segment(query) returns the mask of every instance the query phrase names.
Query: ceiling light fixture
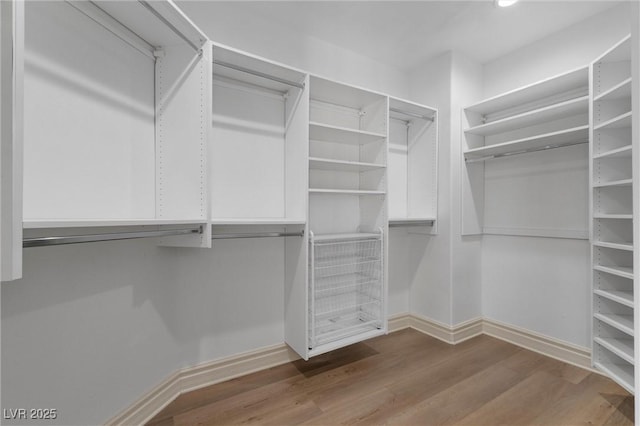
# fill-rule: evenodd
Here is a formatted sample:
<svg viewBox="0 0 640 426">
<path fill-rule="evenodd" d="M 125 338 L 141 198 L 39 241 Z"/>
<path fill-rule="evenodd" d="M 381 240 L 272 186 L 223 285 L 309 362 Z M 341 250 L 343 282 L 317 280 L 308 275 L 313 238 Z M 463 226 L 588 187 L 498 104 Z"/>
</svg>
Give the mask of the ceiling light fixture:
<svg viewBox="0 0 640 426">
<path fill-rule="evenodd" d="M 511 6 L 516 3 L 517 3 L 518 0 L 495 0 L 495 5 L 499 7 L 506 7 Z"/>
</svg>

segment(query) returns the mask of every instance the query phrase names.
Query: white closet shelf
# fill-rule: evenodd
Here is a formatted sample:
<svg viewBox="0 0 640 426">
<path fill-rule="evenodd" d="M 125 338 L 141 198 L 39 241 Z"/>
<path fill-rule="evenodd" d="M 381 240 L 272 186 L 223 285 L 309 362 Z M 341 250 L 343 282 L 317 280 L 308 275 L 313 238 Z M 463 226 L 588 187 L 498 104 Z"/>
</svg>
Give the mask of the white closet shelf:
<svg viewBox="0 0 640 426">
<path fill-rule="evenodd" d="M 384 191 L 370 190 L 362 190 L 340 189 L 328 189 L 314 188 L 310 188 L 308 193 L 317 194 L 331 194 L 354 195 L 376 195 L 378 196 L 387 194 Z"/>
<path fill-rule="evenodd" d="M 594 219 L 619 219 L 628 220 L 633 219 L 633 215 L 631 214 L 612 214 L 598 213 L 593 215 Z"/>
<path fill-rule="evenodd" d="M 628 145 L 622 147 L 601 153 L 593 156 L 593 159 L 610 158 L 617 158 L 630 157 L 632 153 L 632 145 Z"/>
<path fill-rule="evenodd" d="M 631 61 L 631 46 L 630 48 L 631 41 L 631 37 L 629 36 L 623 39 L 598 58 L 595 63 L 606 63 L 627 61 Z"/>
<path fill-rule="evenodd" d="M 608 89 L 597 96 L 594 97 L 594 102 L 601 101 L 609 101 L 627 98 L 631 98 L 631 85 L 632 79 L 628 78 Z"/>
<path fill-rule="evenodd" d="M 613 338 L 595 337 L 594 341 L 611 352 L 615 354 L 629 363 L 634 365 L 634 354 L 633 339 L 621 339 Z"/>
<path fill-rule="evenodd" d="M 309 136 L 310 140 L 315 140 L 334 143 L 338 143 L 354 145 L 362 145 L 378 141 L 387 137 L 385 134 L 347 128 L 345 127 L 336 126 L 315 122 L 309 122 Z"/>
<path fill-rule="evenodd" d="M 615 187 L 625 187 L 632 186 L 632 179 L 625 179 L 621 180 L 613 181 L 609 182 L 599 183 L 593 185 L 594 188 Z"/>
<path fill-rule="evenodd" d="M 606 314 L 600 313 L 596 313 L 593 317 L 631 336 L 635 335 L 634 334 L 633 323 L 633 315 Z"/>
<path fill-rule="evenodd" d="M 214 218 L 210 221 L 212 225 L 303 225 L 307 222 L 303 219 L 272 218 Z"/>
<path fill-rule="evenodd" d="M 483 136 L 502 133 L 519 129 L 537 124 L 556 120 L 581 114 L 586 114 L 588 111 L 589 96 L 581 96 L 581 97 L 562 102 L 509 117 L 466 129 L 465 133 L 473 134 Z"/>
<path fill-rule="evenodd" d="M 314 157 L 309 157 L 309 168 L 315 170 L 320 170 L 350 172 L 364 172 L 378 170 L 386 168 L 386 166 L 381 164 L 357 162 L 353 161 L 336 160 Z"/>
<path fill-rule="evenodd" d="M 634 306 L 633 293 L 630 291 L 621 291 L 609 290 L 597 289 L 593 291 L 595 294 L 626 306 L 633 308 Z"/>
<path fill-rule="evenodd" d="M 41 229 L 64 228 L 74 228 L 107 227 L 127 226 L 166 225 L 176 225 L 203 224 L 208 221 L 205 219 L 176 220 L 160 219 L 68 219 L 40 219 L 38 220 L 25 220 L 23 223 L 23 229 Z"/>
<path fill-rule="evenodd" d="M 633 244 L 629 243 L 618 243 L 610 242 L 594 241 L 593 244 L 594 246 L 614 249 L 621 250 L 629 251 L 633 251 Z"/>
<path fill-rule="evenodd" d="M 589 73 L 587 67 L 583 67 L 578 69 L 534 83 L 524 87 L 493 97 L 471 106 L 464 109 L 483 115 L 487 115 L 534 102 L 540 99 L 548 98 L 560 93 L 565 93 L 569 91 L 583 89 L 586 94 L 588 91 L 588 77 Z"/>
<path fill-rule="evenodd" d="M 485 157 L 507 155 L 511 153 L 521 152 L 543 148 L 550 146 L 557 146 L 570 145 L 579 142 L 588 141 L 589 126 L 585 125 L 564 130 L 533 136 L 526 138 L 470 149 L 464 153 L 465 159 L 477 159 Z"/>
<path fill-rule="evenodd" d="M 598 124 L 594 126 L 593 130 L 607 129 L 626 128 L 631 127 L 632 112 L 630 111 L 623 114 L 619 115 L 604 122 Z"/>
<path fill-rule="evenodd" d="M 378 233 L 331 233 L 329 234 L 314 234 L 313 239 L 315 241 L 324 241 L 347 240 L 351 240 L 374 239 L 379 239 L 381 235 Z"/>
<path fill-rule="evenodd" d="M 595 362 L 594 365 L 600 370 L 604 372 L 614 379 L 618 383 L 631 393 L 635 392 L 634 391 L 633 380 L 634 382 L 634 368 L 630 365 L 626 365 L 609 363 Z"/>
<path fill-rule="evenodd" d="M 145 46 L 138 41 L 141 39 L 148 44 L 152 51 L 154 46 L 174 45 L 178 42 L 184 41 L 190 44 L 195 51 L 201 48 L 207 37 L 201 30 L 197 28 L 189 18 L 170 1 L 135 2 L 105 1 L 99 0 L 92 2 L 69 2 L 75 7 L 119 37 L 124 39 L 137 49 L 142 50 Z M 114 19 L 132 33 L 124 32 L 119 27 L 112 24 Z"/>
<path fill-rule="evenodd" d="M 607 273 L 629 279 L 633 279 L 634 277 L 633 272 L 633 268 L 630 267 L 614 266 L 595 265 L 593 268 L 595 270 Z"/>
</svg>

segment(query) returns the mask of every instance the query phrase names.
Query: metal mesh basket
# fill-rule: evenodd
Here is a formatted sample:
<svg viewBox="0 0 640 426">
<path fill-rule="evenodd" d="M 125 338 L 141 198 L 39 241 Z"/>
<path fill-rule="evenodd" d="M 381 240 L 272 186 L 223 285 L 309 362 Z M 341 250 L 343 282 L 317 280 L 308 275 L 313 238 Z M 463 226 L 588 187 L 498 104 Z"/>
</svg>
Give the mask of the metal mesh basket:
<svg viewBox="0 0 640 426">
<path fill-rule="evenodd" d="M 309 347 L 311 348 L 373 329 L 380 328 L 382 323 L 383 261 L 383 252 L 382 235 L 374 237 L 357 239 L 350 238 L 321 241 L 310 240 L 310 255 L 309 328 Z"/>
</svg>

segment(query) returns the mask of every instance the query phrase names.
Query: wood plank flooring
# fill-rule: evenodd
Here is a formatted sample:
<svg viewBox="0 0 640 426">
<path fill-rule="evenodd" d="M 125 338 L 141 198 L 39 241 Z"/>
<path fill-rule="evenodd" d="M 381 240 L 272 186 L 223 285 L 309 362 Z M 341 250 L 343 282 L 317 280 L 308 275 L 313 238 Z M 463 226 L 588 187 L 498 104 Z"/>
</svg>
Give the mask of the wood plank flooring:
<svg viewBox="0 0 640 426">
<path fill-rule="evenodd" d="M 555 360 L 487 336 L 480 336 L 454 346 L 439 341 L 414 330 L 406 329 L 313 358 L 307 362 L 300 360 L 188 393 L 178 397 L 149 422 L 149 426 L 261 424 L 272 425 L 335 425 L 339 424 L 396 425 L 633 425 L 633 397 L 618 385 L 603 376 Z"/>
</svg>

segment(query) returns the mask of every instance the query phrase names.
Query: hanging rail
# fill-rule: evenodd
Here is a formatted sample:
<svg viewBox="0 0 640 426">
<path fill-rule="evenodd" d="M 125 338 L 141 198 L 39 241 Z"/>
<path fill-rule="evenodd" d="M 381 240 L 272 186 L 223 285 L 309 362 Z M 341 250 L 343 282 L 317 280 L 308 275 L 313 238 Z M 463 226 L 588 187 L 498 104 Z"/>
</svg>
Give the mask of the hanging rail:
<svg viewBox="0 0 640 426">
<path fill-rule="evenodd" d="M 148 1 L 144 0 L 138 0 L 138 2 L 148 10 L 159 20 L 172 31 L 186 42 L 190 46 L 197 52 L 201 52 L 201 47 L 197 45 L 163 16 L 158 12 L 150 5 Z"/>
<path fill-rule="evenodd" d="M 200 234 L 204 231 L 201 226 L 197 228 L 166 230 L 140 231 L 131 232 L 111 233 L 80 235 L 43 237 L 29 238 L 23 239 L 23 248 L 71 244 L 133 239 L 173 236 L 180 235 Z"/>
<path fill-rule="evenodd" d="M 526 149 L 521 150 L 517 151 L 509 152 L 486 156 L 477 158 L 465 158 L 465 163 L 472 163 L 501 158 L 523 154 L 537 152 L 546 150 L 566 147 L 584 144 L 589 142 L 588 141 L 582 141 L 574 142 L 563 144 L 554 144 L 536 148 Z"/>
<path fill-rule="evenodd" d="M 218 234 L 213 234 L 211 239 L 229 239 L 252 238 L 260 238 L 283 237 L 304 237 L 304 230 L 299 232 L 274 232 L 252 233 L 240 233 Z"/>
<path fill-rule="evenodd" d="M 421 220 L 415 219 L 417 220 L 406 220 L 396 221 L 390 220 L 389 223 L 389 227 L 403 227 L 426 226 L 433 226 L 435 221 L 433 220 Z"/>
<path fill-rule="evenodd" d="M 300 83 L 285 79 L 277 77 L 258 71 L 253 70 L 237 65 L 214 59 L 213 64 L 245 73 L 274 81 L 293 87 L 304 89 L 305 86 L 304 83 Z"/>
<path fill-rule="evenodd" d="M 429 116 L 416 113 L 409 111 L 402 110 L 397 108 L 389 108 L 390 111 L 393 112 L 409 116 L 416 118 L 422 119 L 433 122 L 434 118 Z"/>
</svg>

